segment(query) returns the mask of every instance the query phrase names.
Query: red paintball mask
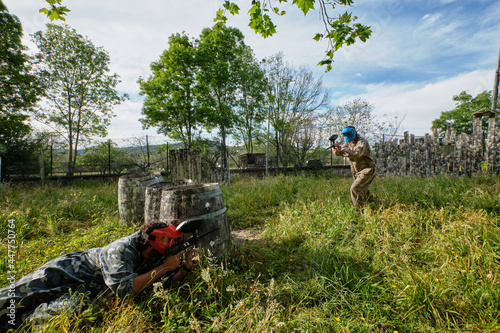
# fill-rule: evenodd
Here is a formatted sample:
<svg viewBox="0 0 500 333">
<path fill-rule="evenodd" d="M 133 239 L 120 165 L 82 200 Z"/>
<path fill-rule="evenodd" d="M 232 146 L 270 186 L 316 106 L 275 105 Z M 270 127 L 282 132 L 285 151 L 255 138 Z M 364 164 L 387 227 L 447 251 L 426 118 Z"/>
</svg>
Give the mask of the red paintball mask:
<svg viewBox="0 0 500 333">
<path fill-rule="evenodd" d="M 166 255 L 165 254 L 166 249 L 175 245 L 175 239 L 183 235 L 183 233 L 179 232 L 174 225 L 169 225 L 169 227 L 160 229 L 153 230 L 150 234 L 146 234 L 149 244 L 162 255 Z"/>
</svg>

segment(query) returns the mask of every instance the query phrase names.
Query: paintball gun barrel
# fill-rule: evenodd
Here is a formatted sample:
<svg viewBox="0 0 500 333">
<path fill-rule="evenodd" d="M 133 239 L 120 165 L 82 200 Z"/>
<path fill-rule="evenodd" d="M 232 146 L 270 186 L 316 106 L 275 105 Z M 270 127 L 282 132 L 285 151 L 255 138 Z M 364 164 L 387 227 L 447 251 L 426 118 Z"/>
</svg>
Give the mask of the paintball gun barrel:
<svg viewBox="0 0 500 333">
<path fill-rule="evenodd" d="M 217 227 L 204 233 L 199 236 L 197 230 L 201 225 L 203 221 L 203 218 L 193 218 L 183 222 L 177 226 L 177 230 L 183 233 L 190 232 L 192 233 L 192 236 L 186 240 L 178 243 L 171 247 L 166 249 L 166 256 L 171 256 L 176 254 L 184 250 L 193 245 L 197 245 L 200 239 L 220 229 Z"/>
</svg>

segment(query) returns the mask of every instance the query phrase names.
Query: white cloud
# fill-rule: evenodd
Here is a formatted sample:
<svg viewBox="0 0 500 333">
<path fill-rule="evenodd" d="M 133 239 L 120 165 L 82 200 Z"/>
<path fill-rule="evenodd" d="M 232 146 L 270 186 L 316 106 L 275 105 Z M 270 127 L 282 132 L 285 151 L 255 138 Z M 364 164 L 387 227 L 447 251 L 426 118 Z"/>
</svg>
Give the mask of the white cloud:
<svg viewBox="0 0 500 333">
<path fill-rule="evenodd" d="M 142 106 L 142 101 L 134 101 L 128 100 L 115 107 L 114 110 L 116 117 L 112 119 L 111 124 L 108 129 L 108 137 L 113 138 L 122 138 L 128 136 L 135 136 L 141 134 L 155 134 L 157 130 L 153 129 L 145 131 L 142 129 L 142 125 L 138 120 L 144 116 L 141 114 Z"/>
<path fill-rule="evenodd" d="M 442 111 L 447 111 L 453 109 L 455 105 L 452 97 L 463 91 L 468 91 L 468 93 L 474 96 L 486 90 L 492 90 L 493 86 L 494 71 L 475 71 L 470 73 L 466 73 L 450 78 L 422 85 L 413 83 L 397 84 L 372 84 L 367 87 L 367 93 L 355 96 L 346 96 L 338 100 L 338 105 L 358 97 L 364 98 L 375 106 L 374 114 L 380 116 L 385 114 L 390 115 L 407 115 L 403 124 L 404 129 L 413 134 L 421 136 L 426 133 L 430 133 L 431 124 L 433 120 L 438 118 Z"/>
<path fill-rule="evenodd" d="M 427 25 L 432 25 L 438 21 L 442 16 L 442 15 L 438 13 L 436 14 L 427 14 L 423 16 L 421 20 Z"/>
<path fill-rule="evenodd" d="M 431 1 L 372 0 L 358 0 L 352 8 L 339 7 L 335 14 L 350 10 L 360 17 L 358 21 L 372 26 L 373 34 L 367 43 L 359 43 L 343 48 L 336 53 L 333 71 L 323 76 L 323 83 L 333 89 L 332 96 L 344 101 L 361 96 L 375 105 L 377 114 L 407 113 L 404 126 L 418 136 L 428 131 L 431 121 L 439 116 L 439 112 L 453 108 L 452 96 L 467 89 L 473 95 L 493 87 L 492 70 L 486 70 L 497 64 L 500 2 L 493 0 L 482 0 L 477 3 L 477 12 L 463 12 L 464 3 L 452 0 Z M 66 21 L 81 34 L 89 37 L 96 46 L 102 46 L 111 56 L 110 70 L 120 75 L 122 81 L 118 89 L 134 97 L 115 108 L 116 114 L 109 129 L 109 137 L 122 137 L 139 133 L 157 133 L 154 129 L 144 132 L 139 121 L 142 106 L 137 79 L 149 77 L 151 62 L 157 60 L 168 45 L 168 36 L 184 31 L 191 37 L 198 37 L 204 27 L 212 26 L 215 13 L 223 1 L 217 0 L 197 0 L 179 1 L 149 0 L 141 2 L 134 0 L 67 0 L 71 10 Z M 283 17 L 272 16 L 278 31 L 275 36 L 265 39 L 257 35 L 248 26 L 248 14 L 249 2 L 242 2 L 240 15 L 229 17 L 229 25 L 237 27 L 244 33 L 246 43 L 253 48 L 257 58 L 262 59 L 283 50 L 286 61 L 298 67 L 307 63 L 317 75 L 323 74 L 325 69 L 316 67 L 316 63 L 323 58 L 327 43 L 311 40 L 316 32 L 322 32 L 323 26 L 317 11 L 305 16 L 290 3 L 278 5 L 288 13 Z M 25 33 L 24 43 L 33 48 L 28 36 L 51 22 L 37 11 L 46 4 L 41 0 L 3 0 L 10 11 L 21 19 Z"/>
</svg>

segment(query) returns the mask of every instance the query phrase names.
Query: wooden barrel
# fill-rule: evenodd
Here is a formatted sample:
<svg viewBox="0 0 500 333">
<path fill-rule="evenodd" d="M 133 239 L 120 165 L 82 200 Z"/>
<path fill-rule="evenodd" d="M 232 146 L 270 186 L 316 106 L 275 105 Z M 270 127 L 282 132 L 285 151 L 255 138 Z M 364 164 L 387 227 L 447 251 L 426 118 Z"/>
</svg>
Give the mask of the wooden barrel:
<svg viewBox="0 0 500 333">
<path fill-rule="evenodd" d="M 188 185 L 176 187 L 163 191 L 162 195 L 160 211 L 160 220 L 170 224 L 176 225 L 186 219 L 196 217 L 200 217 L 204 218 L 204 223 L 198 230 L 199 235 L 218 227 L 219 229 L 203 238 L 200 241 L 199 247 L 205 250 L 208 255 L 214 257 L 220 257 L 228 251 L 230 244 L 230 231 L 225 204 L 222 195 L 222 193 L 217 183 L 212 183 L 208 184 Z"/>
<path fill-rule="evenodd" d="M 184 185 L 189 185 L 194 183 L 191 179 L 177 179 L 179 180 L 167 181 L 163 181 L 146 186 L 145 195 L 144 218 L 144 223 L 148 223 L 155 220 L 160 221 L 160 216 L 161 198 L 163 191 L 179 186 Z"/>
<path fill-rule="evenodd" d="M 121 176 L 118 182 L 118 201 L 120 217 L 126 224 L 130 225 L 134 224 L 138 225 L 143 224 L 144 220 L 145 192 L 147 186 L 156 183 L 160 182 L 163 180 L 160 172 L 148 172 L 144 173 L 140 173 Z"/>
</svg>

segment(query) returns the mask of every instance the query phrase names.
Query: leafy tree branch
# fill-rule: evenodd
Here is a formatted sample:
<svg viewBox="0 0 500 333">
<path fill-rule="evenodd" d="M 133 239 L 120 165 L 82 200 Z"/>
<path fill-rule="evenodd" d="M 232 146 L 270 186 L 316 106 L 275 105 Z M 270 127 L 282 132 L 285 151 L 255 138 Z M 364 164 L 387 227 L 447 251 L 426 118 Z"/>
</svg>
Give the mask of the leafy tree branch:
<svg viewBox="0 0 500 333">
<path fill-rule="evenodd" d="M 358 18 L 351 13 L 347 12 L 336 17 L 332 13 L 337 6 L 353 6 L 353 0 L 318 0 L 317 2 L 322 20 L 325 30 L 321 33 L 317 33 L 312 39 L 319 41 L 326 39 L 328 44 L 324 59 L 317 64 L 326 66 L 326 70 L 330 71 L 332 68 L 334 53 L 344 46 L 348 46 L 354 44 L 357 39 L 364 42 L 371 36 L 371 28 L 356 22 Z M 289 0 L 270 0 L 256 1 L 254 0 L 249 11 L 250 21 L 249 26 L 258 34 L 265 38 L 271 36 L 276 33 L 276 27 L 271 18 L 270 13 L 281 17 L 287 13 L 276 6 L 277 3 L 287 3 Z M 214 21 L 219 24 L 225 24 L 227 20 L 226 12 L 235 15 L 239 14 L 239 7 L 233 2 L 226 0 L 222 9 L 219 10 Z M 315 10 L 315 6 L 316 0 L 293 0 L 291 4 L 296 5 L 306 16 L 311 10 Z"/>
</svg>

